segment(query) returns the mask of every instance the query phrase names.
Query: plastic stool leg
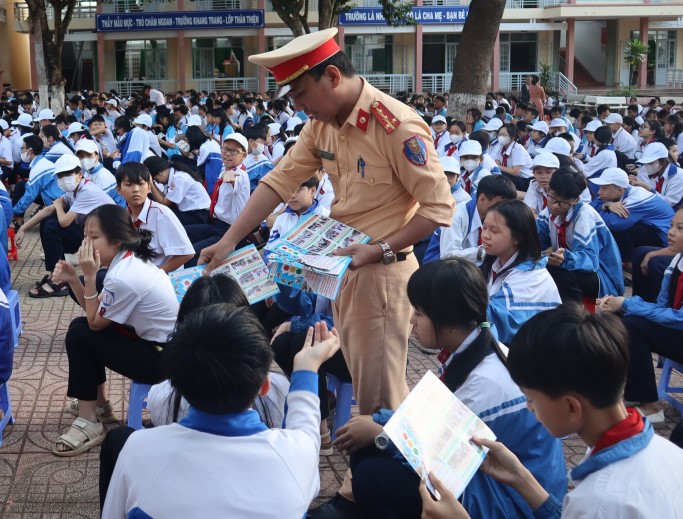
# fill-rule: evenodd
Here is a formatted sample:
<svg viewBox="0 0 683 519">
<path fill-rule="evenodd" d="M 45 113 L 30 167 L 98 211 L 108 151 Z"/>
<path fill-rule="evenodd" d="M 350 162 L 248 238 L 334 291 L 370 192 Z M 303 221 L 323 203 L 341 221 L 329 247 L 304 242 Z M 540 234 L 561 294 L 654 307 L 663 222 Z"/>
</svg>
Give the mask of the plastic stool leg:
<svg viewBox="0 0 683 519">
<path fill-rule="evenodd" d="M 145 400 L 151 388 L 151 385 L 139 383 L 131 381 L 127 421 L 128 426 L 136 430 L 142 429 L 142 410 L 146 408 L 146 404 Z"/>
</svg>

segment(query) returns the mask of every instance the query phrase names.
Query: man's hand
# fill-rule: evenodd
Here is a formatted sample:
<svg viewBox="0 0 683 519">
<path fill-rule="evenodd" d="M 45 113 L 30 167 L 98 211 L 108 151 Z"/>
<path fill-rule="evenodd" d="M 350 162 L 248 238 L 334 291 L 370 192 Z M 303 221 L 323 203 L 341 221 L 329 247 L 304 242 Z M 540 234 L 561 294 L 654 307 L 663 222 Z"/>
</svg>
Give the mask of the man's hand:
<svg viewBox="0 0 683 519">
<path fill-rule="evenodd" d="M 318 322 L 315 326 L 315 330 L 311 327 L 309 328 L 306 339 L 302 348 L 294 358 L 293 371 L 306 370 L 316 372 L 324 362 L 333 356 L 340 347 L 340 343 L 338 333 L 336 329 L 328 330 L 327 325 L 323 322 Z"/>
<path fill-rule="evenodd" d="M 564 256 L 565 248 L 559 248 L 548 255 L 548 265 L 555 267 L 561 266 L 561 265 L 564 260 Z"/>
<path fill-rule="evenodd" d="M 235 250 L 235 245 L 222 239 L 215 244 L 202 250 L 199 257 L 198 262 L 199 265 L 206 264 L 206 267 L 203 273 L 206 275 L 210 274 L 215 268 L 227 258 L 227 256 Z"/>
<path fill-rule="evenodd" d="M 337 434 L 337 439 L 333 442 L 334 446 L 348 455 L 362 448 L 372 445 L 376 436 L 383 432 L 383 427 L 373 421 L 371 416 L 365 415 L 359 415 L 353 417 L 343 426 L 338 429 Z"/>
<path fill-rule="evenodd" d="M 334 251 L 334 254 L 340 256 L 352 256 L 352 261 L 349 268 L 356 269 L 371 263 L 377 263 L 383 258 L 383 252 L 381 247 L 377 244 L 372 245 L 366 244 L 357 244 L 347 247 L 341 248 Z"/>
<path fill-rule="evenodd" d="M 627 209 L 622 202 L 611 202 L 607 208 L 609 212 L 612 212 L 619 216 L 623 218 L 627 218 L 631 212 Z"/>
<path fill-rule="evenodd" d="M 422 519 L 465 519 L 470 517 L 463 507 L 457 500 L 450 490 L 444 486 L 442 482 L 434 475 L 430 473 L 429 478 L 432 484 L 440 496 L 439 501 L 435 501 L 424 483 L 420 483 L 419 491 L 422 499 L 423 504 Z"/>
</svg>

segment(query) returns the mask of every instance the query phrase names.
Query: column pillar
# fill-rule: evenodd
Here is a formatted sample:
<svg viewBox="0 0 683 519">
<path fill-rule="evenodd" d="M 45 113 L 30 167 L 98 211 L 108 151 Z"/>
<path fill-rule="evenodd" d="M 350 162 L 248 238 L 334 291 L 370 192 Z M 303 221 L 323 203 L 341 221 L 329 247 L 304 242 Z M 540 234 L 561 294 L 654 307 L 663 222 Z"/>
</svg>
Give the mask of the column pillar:
<svg viewBox="0 0 683 519">
<path fill-rule="evenodd" d="M 265 93 L 267 89 L 266 78 L 266 71 L 264 67 L 257 66 L 258 80 L 258 92 Z M 265 31 L 265 17 L 264 20 L 264 27 L 258 28 L 258 53 L 264 53 L 267 49 L 267 43 Z M 265 15 L 265 0 L 258 0 L 257 4 L 257 8 L 264 11 L 264 17 Z"/>
<path fill-rule="evenodd" d="M 420 94 L 423 88 L 422 83 L 423 59 L 423 26 L 417 23 L 415 33 L 415 39 L 414 80 L 414 91 L 416 94 Z M 415 6 L 420 8 L 423 4 L 423 0 L 415 0 Z"/>
<path fill-rule="evenodd" d="M 103 33 L 97 31 L 97 91 L 101 92 L 105 92 L 105 67 L 104 38 Z M 102 3 L 97 3 L 97 13 L 102 14 Z M 114 78 L 116 79 L 116 72 L 115 70 Z M 113 62 L 116 62 L 115 58 Z"/>
<path fill-rule="evenodd" d="M 492 91 L 498 91 L 500 83 L 500 35 L 498 32 L 494 46 L 491 66 L 492 76 Z"/>
<path fill-rule="evenodd" d="M 186 77 L 185 66 L 186 62 L 185 49 L 185 30 L 180 30 L 177 34 L 177 56 L 178 78 L 178 90 L 186 90 Z M 177 7 L 178 11 L 184 11 L 184 0 L 177 0 Z"/>
<path fill-rule="evenodd" d="M 638 81 L 638 88 L 643 89 L 647 88 L 647 58 L 639 64 Z M 647 45 L 648 43 L 649 21 L 650 20 L 646 17 L 640 19 L 640 40 Z"/>
<path fill-rule="evenodd" d="M 574 50 L 575 44 L 575 19 L 567 19 L 566 44 L 566 50 L 565 57 L 566 61 L 565 74 L 572 83 L 574 82 L 574 70 L 575 54 Z"/>
<path fill-rule="evenodd" d="M 31 75 L 30 84 L 30 88 L 35 91 L 39 90 L 37 69 L 36 62 L 35 39 L 32 29 L 32 23 L 29 23 L 29 42 Z"/>
</svg>

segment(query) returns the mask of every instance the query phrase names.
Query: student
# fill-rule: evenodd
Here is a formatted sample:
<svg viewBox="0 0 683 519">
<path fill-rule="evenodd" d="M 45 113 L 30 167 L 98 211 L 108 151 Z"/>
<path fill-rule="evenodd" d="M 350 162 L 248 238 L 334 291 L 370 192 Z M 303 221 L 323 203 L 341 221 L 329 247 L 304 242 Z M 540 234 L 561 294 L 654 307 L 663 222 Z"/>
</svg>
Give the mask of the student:
<svg viewBox="0 0 683 519">
<path fill-rule="evenodd" d="M 149 148 L 149 142 L 147 132 L 140 126 L 131 127 L 129 119 L 124 115 L 115 120 L 114 131 L 118 138 L 117 150 L 113 155 L 115 169 L 121 164 L 125 164 L 129 162 L 135 162 L 139 163 L 153 154 Z M 151 119 L 147 114 L 141 121 L 151 124 Z"/>
<path fill-rule="evenodd" d="M 482 115 L 480 109 L 473 107 L 468 109 L 466 113 L 465 122 L 467 126 L 467 133 L 470 134 L 480 130 L 484 130 L 485 123 L 482 119 Z"/>
<path fill-rule="evenodd" d="M 549 136 L 555 137 L 562 133 L 566 132 L 568 130 L 568 126 L 564 119 L 560 118 L 552 119 L 548 126 L 549 126 Z"/>
<path fill-rule="evenodd" d="M 514 200 L 516 196 L 516 189 L 510 180 L 500 175 L 488 175 L 482 179 L 477 190 L 477 195 L 463 206 L 456 209 L 450 228 L 437 228 L 433 236 L 423 259 L 424 264 L 440 258 L 463 257 L 479 265 L 483 262 L 485 252 L 482 246 L 482 223 L 488 208 L 502 200 Z"/>
<path fill-rule="evenodd" d="M 106 167 L 111 168 L 113 163 L 111 156 L 113 154 L 117 151 L 117 146 L 112 129 L 116 126 L 112 123 L 111 130 L 107 125 L 104 118 L 100 115 L 94 115 L 89 122 L 88 129 L 91 136 L 97 143 L 101 153 L 103 163 L 108 162 Z"/>
<path fill-rule="evenodd" d="M 177 144 L 181 129 L 177 126 L 175 117 L 169 109 L 164 106 L 157 109 L 157 123 L 156 128 L 161 132 L 157 135 L 157 139 L 168 160 L 172 160 L 173 157 L 181 154 Z"/>
<path fill-rule="evenodd" d="M 576 134 L 576 130 L 570 119 L 563 114 L 563 108 L 560 106 L 553 106 L 550 110 L 550 115 L 553 120 L 560 119 L 564 121 L 567 129 L 565 130 L 571 133 Z M 571 116 L 571 111 L 569 115 Z M 564 133 L 563 131 L 559 133 Z"/>
<path fill-rule="evenodd" d="M 480 471 L 515 489 L 534 511 L 535 516 L 552 519 L 586 517 L 678 517 L 683 506 L 683 500 L 678 487 L 683 471 L 683 454 L 680 449 L 655 433 L 650 422 L 644 419 L 633 409 L 624 407 L 624 385 L 630 368 L 627 333 L 617 318 L 604 314 L 590 315 L 575 306 L 565 305 L 532 318 L 521 330 L 512 345 L 508 359 L 508 370 L 527 398 L 529 408 L 556 438 L 577 432 L 590 449 L 585 459 L 569 472 L 576 487 L 566 495 L 562 504 L 538 482 L 502 442 L 473 438 L 474 443 L 490 449 Z M 423 519 L 464 518 L 470 517 L 441 483 L 435 485 L 443 499 L 435 503 L 425 488 L 421 488 L 424 505 Z M 648 355 L 647 365 L 652 366 Z"/>
<path fill-rule="evenodd" d="M 676 254 L 666 270 L 656 302 L 650 303 L 637 296 L 628 298 L 609 295 L 598 301 L 598 309 L 610 312 L 623 312 L 623 322 L 627 329 L 630 341 L 630 361 L 625 393 L 626 400 L 640 403 L 636 408 L 653 423 L 663 423 L 664 413 L 658 402 L 659 398 L 652 362 L 652 353 L 657 353 L 677 362 L 683 362 L 683 355 L 680 350 L 680 335 L 683 328 L 683 317 L 681 309 L 683 305 L 683 277 L 680 272 L 683 267 L 683 210 L 679 209 L 675 215 L 668 233 L 669 249 Z"/>
<path fill-rule="evenodd" d="M 621 256 L 612 235 L 602 219 L 590 205 L 582 202 L 580 198 L 586 187 L 585 178 L 571 167 L 563 167 L 554 172 L 550 179 L 547 200 L 547 207 L 539 213 L 537 224 L 541 247 L 548 258 L 547 269 L 553 278 L 563 301 L 588 302 L 591 307 L 595 299 L 610 293 L 624 294 L 623 277 L 621 273 Z"/>
<path fill-rule="evenodd" d="M 493 174 L 500 174 L 500 169 L 498 165 L 490 155 L 490 139 L 488 133 L 482 130 L 469 134 L 468 140 L 478 142 L 482 151 L 481 160 L 482 167 Z"/>
<path fill-rule="evenodd" d="M 434 96 L 434 116 L 441 116 L 446 117 L 447 113 L 447 109 L 446 106 L 447 102 L 445 96 Z"/>
<path fill-rule="evenodd" d="M 671 207 L 663 198 L 640 187 L 630 186 L 627 173 L 619 168 L 607 168 L 598 179 L 592 179 L 593 183 L 599 186 L 598 198 L 592 202 L 592 206 L 596 209 L 612 233 L 618 246 L 624 263 L 627 268 L 631 266 L 634 249 L 640 246 L 664 246 L 666 242 L 666 235 L 674 213 Z"/>
<path fill-rule="evenodd" d="M 9 180 L 14 167 L 14 160 L 12 144 L 10 137 L 12 131 L 9 125 L 5 119 L 0 119 L 0 180 Z M 2 112 L 0 109 L 0 116 Z"/>
<path fill-rule="evenodd" d="M 673 207 L 677 206 L 683 199 L 683 170 L 669 160 L 669 152 L 664 144 L 656 141 L 644 148 L 643 153 L 635 164 L 641 165 L 636 178 L 630 177 L 631 184 L 645 189 L 662 197 Z"/>
<path fill-rule="evenodd" d="M 640 157 L 644 151 L 645 147 L 654 142 L 658 142 L 665 137 L 663 127 L 655 120 L 650 120 L 648 119 L 641 124 L 639 128 L 639 135 L 640 139 L 639 146 L 640 149 L 636 152 L 636 159 Z"/>
<path fill-rule="evenodd" d="M 457 158 L 448 156 L 438 158 L 441 164 L 448 180 L 452 195 L 456 203 L 456 208 L 461 204 L 465 204 L 471 200 L 471 197 L 463 187 L 460 181 L 461 171 L 460 163 Z"/>
<path fill-rule="evenodd" d="M 333 187 L 328 175 L 323 166 L 320 166 L 316 173 L 319 183 L 318 189 L 315 196 L 320 206 L 326 210 L 328 215 L 331 210 L 331 207 L 335 197 Z"/>
<path fill-rule="evenodd" d="M 462 121 L 452 120 L 449 126 L 449 132 L 448 136 L 450 142 L 445 146 L 446 155 L 449 156 L 457 155 L 459 145 L 467 140 L 466 135 L 466 124 Z"/>
<path fill-rule="evenodd" d="M 491 151 L 495 149 L 498 143 L 498 132 L 503 125 L 503 121 L 497 118 L 493 118 L 486 123 L 486 125 L 481 129 L 488 134 L 489 140 L 490 141 L 489 148 Z"/>
<path fill-rule="evenodd" d="M 547 141 L 547 136 L 549 132 L 548 124 L 544 121 L 538 121 L 532 124 L 527 124 L 527 128 L 529 129 L 529 134 L 530 138 L 527 142 L 527 151 L 530 157 L 532 158 L 539 153 Z"/>
<path fill-rule="evenodd" d="M 233 133 L 234 130 L 225 111 L 220 108 L 214 108 L 207 113 L 207 125 L 206 130 L 210 137 L 216 141 L 221 145 L 227 136 Z"/>
<path fill-rule="evenodd" d="M 611 144 L 612 133 L 608 126 L 599 126 L 591 135 L 589 129 L 592 123 L 587 127 L 586 134 L 588 140 L 592 142 L 590 149 L 593 154 L 584 166 L 583 173 L 588 180 L 591 191 L 596 195 L 597 185 L 594 180 L 599 178 L 607 168 L 617 168 L 619 164 L 619 158 L 617 153 Z"/>
<path fill-rule="evenodd" d="M 54 163 L 64 154 L 73 155 L 73 149 L 62 135 L 58 128 L 54 125 L 50 124 L 42 127 L 40 131 L 40 136 L 43 141 L 43 156 L 48 160 Z"/>
<path fill-rule="evenodd" d="M 150 183 L 153 200 L 159 203 L 171 208 L 182 225 L 204 224 L 208 222 L 211 199 L 199 180 L 197 173 L 182 163 L 174 164 L 160 157 L 150 157 L 143 162 L 149 171 L 153 182 Z M 164 189 L 160 189 L 159 184 Z"/>
<path fill-rule="evenodd" d="M 492 150 L 491 155 L 500 169 L 501 173 L 509 178 L 515 185 L 519 191 L 526 191 L 533 176 L 531 169 L 532 164 L 532 160 L 527 150 L 516 142 L 517 134 L 517 128 L 515 124 L 508 124 L 501 127 L 498 132 L 498 145 Z"/>
<path fill-rule="evenodd" d="M 116 173 L 117 189 L 128 204 L 128 212 L 135 227 L 150 232 L 149 248 L 156 254 L 149 260 L 159 268 L 167 273 L 178 269 L 191 259 L 194 254 L 194 250 L 185 229 L 172 210 L 167 206 L 151 200 L 148 196 L 151 190 L 152 179 L 148 169 L 143 164 L 131 163 L 120 166 Z"/>
<path fill-rule="evenodd" d="M 221 146 L 215 141 L 206 136 L 198 126 L 189 126 L 185 133 L 190 146 L 191 153 L 196 155 L 196 165 L 200 175 L 204 180 L 207 192 L 212 195 L 218 178 L 222 175 L 225 169 L 221 160 Z"/>
<path fill-rule="evenodd" d="M 271 142 L 269 126 L 263 125 L 256 125 L 249 128 L 243 133 L 244 137 L 248 140 L 249 152 L 243 163 L 249 177 L 250 185 L 250 193 L 255 190 L 261 178 L 273 169 L 274 165 L 270 160 L 265 153 L 266 148 Z"/>
<path fill-rule="evenodd" d="M 487 424 L 501 441 L 509 443 L 526 468 L 545 483 L 557 499 L 562 499 L 567 489 L 566 470 L 560 441 L 552 437 L 527 408 L 524 396 L 511 379 L 506 367 L 506 349 L 491 334 L 487 320 L 488 297 L 485 283 L 479 269 L 461 257 L 424 265 L 414 273 L 408 284 L 408 296 L 414 309 L 411 324 L 422 346 L 429 349 L 441 349 L 440 360 L 443 365 L 440 371 L 440 379 L 455 395 Z M 374 438 L 383 433 L 383 426 L 392 415 L 392 411 L 384 409 L 370 416 L 355 416 L 339 431 L 335 445 L 351 455 L 355 509 L 359 517 L 419 517 L 422 506 L 419 496 L 420 478 L 391 443 L 384 451 L 375 447 Z M 532 510 L 518 494 L 481 472 L 476 472 L 463 495 L 463 505 L 473 516 L 489 518 L 532 517 Z"/>
<path fill-rule="evenodd" d="M 523 200 L 526 205 L 533 211 L 535 215 L 539 215 L 543 209 L 547 207 L 547 198 L 550 179 L 553 174 L 560 166 L 558 158 L 552 153 L 545 151 L 536 155 L 532 162 L 532 170 L 534 178 L 530 183 Z"/>
<path fill-rule="evenodd" d="M 96 142 L 90 139 L 81 139 L 76 144 L 75 150 L 76 156 L 79 160 L 83 171 L 83 178 L 99 186 L 116 204 L 126 208 L 126 203 L 116 189 L 116 180 L 113 174 L 100 163 L 99 158 L 99 148 Z"/>
<path fill-rule="evenodd" d="M 541 249 L 533 213 L 521 200 L 507 200 L 499 202 L 488 208 L 483 222 L 481 235 L 482 247 L 486 255 L 481 268 L 487 280 L 489 295 L 489 319 L 497 331 L 498 337 L 503 343 L 510 344 L 519 327 L 533 315 L 558 305 L 562 302 L 554 281 L 546 269 L 547 258 L 541 256 Z"/>
<path fill-rule="evenodd" d="M 286 136 L 280 123 L 276 122 L 267 125 L 270 131 L 271 144 L 267 144 L 264 152 L 269 160 L 275 165 L 277 164 L 279 160 L 284 154 L 284 143 L 286 140 Z"/>
<path fill-rule="evenodd" d="M 446 148 L 450 143 L 449 135 L 447 129 L 447 122 L 445 116 L 437 115 L 432 118 L 431 124 L 434 147 L 439 157 L 443 156 L 447 154 Z"/>
<path fill-rule="evenodd" d="M 623 153 L 631 160 L 635 158 L 635 153 L 638 149 L 637 143 L 630 133 L 623 129 L 623 119 L 621 115 L 617 113 L 610 113 L 605 119 L 605 124 L 612 130 L 612 138 L 611 143 L 614 147 L 615 150 Z"/>
<path fill-rule="evenodd" d="M 78 417 L 67 432 L 59 437 L 53 452 L 56 456 L 71 457 L 86 451 L 102 442 L 105 434 L 97 414 L 112 417 L 111 407 L 105 394 L 106 367 L 138 382 L 152 384 L 161 380 L 160 353 L 173 330 L 178 310 L 178 303 L 169 278 L 150 261 L 155 253 L 148 247 L 152 236 L 149 231 L 135 228 L 127 211 L 113 204 L 98 207 L 88 215 L 85 224 L 85 237 L 79 252 L 80 267 L 84 275 L 84 284 L 78 278 L 75 268 L 63 260 L 58 263 L 52 278 L 58 283 L 68 283 L 87 315 L 71 321 L 65 340 L 69 364 L 68 396 L 78 399 Z M 96 290 L 96 274 L 101 265 L 108 268 L 101 295 Z"/>
</svg>

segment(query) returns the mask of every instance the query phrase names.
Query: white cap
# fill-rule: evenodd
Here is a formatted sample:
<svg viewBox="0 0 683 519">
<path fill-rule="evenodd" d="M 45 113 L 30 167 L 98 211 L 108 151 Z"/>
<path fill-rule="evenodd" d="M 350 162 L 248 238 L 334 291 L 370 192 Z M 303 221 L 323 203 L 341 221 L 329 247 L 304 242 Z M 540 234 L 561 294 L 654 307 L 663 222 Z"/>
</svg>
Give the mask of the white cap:
<svg viewBox="0 0 683 519">
<path fill-rule="evenodd" d="M 542 133 L 546 134 L 550 131 L 549 130 L 548 124 L 544 121 L 538 121 L 532 125 L 526 125 L 529 129 L 538 131 Z"/>
<path fill-rule="evenodd" d="M 118 105 L 118 101 L 115 99 L 112 98 L 105 101 L 105 104 L 113 105 L 115 107 L 119 106 Z"/>
<path fill-rule="evenodd" d="M 621 188 L 628 188 L 630 184 L 627 173 L 621 169 L 612 167 L 606 169 L 602 172 L 601 176 L 597 178 L 591 177 L 590 182 L 597 185 L 615 185 Z"/>
<path fill-rule="evenodd" d="M 551 168 L 556 168 L 556 169 L 560 167 L 559 160 L 553 153 L 545 152 L 541 152 L 534 157 L 532 164 L 532 169 L 538 166 L 546 167 Z"/>
<path fill-rule="evenodd" d="M 460 143 L 458 147 L 458 157 L 467 156 L 482 156 L 483 152 L 481 145 L 478 141 L 471 139 Z"/>
<path fill-rule="evenodd" d="M 607 124 L 621 124 L 623 123 L 623 119 L 621 115 L 617 113 L 610 113 L 603 121 Z"/>
<path fill-rule="evenodd" d="M 54 120 L 56 117 L 54 113 L 51 109 L 46 108 L 41 110 L 40 111 L 37 117 L 33 120 L 37 122 L 45 120 Z"/>
<path fill-rule="evenodd" d="M 300 138 L 297 136 L 289 136 L 284 143 L 285 147 L 287 144 L 294 143 Z"/>
<path fill-rule="evenodd" d="M 653 142 L 645 147 L 642 155 L 636 162 L 640 164 L 646 164 L 654 162 L 656 160 L 668 158 L 668 151 L 665 145 L 659 142 Z"/>
<path fill-rule="evenodd" d="M 604 124 L 600 121 L 601 120 L 595 119 L 586 124 L 585 131 L 592 132 L 594 132 Z"/>
<path fill-rule="evenodd" d="M 484 126 L 483 130 L 488 131 L 497 131 L 503 126 L 503 122 L 500 118 L 496 117 L 494 117 Z"/>
<path fill-rule="evenodd" d="M 0 128 L 3 132 L 4 131 L 9 129 L 9 125 L 6 120 L 2 119 L 0 119 Z"/>
<path fill-rule="evenodd" d="M 550 153 L 556 153 L 562 155 L 569 156 L 571 152 L 571 146 L 568 141 L 561 137 L 554 137 L 548 141 L 542 149 L 544 151 Z"/>
<path fill-rule="evenodd" d="M 249 149 L 248 141 L 245 136 L 239 133 L 234 132 L 225 137 L 224 143 L 231 140 L 236 142 L 240 144 L 244 149 L 247 153 Z"/>
<path fill-rule="evenodd" d="M 74 133 L 79 133 L 84 132 L 88 129 L 82 124 L 78 122 L 74 122 L 69 125 L 69 126 L 67 130 L 67 137 Z"/>
<path fill-rule="evenodd" d="M 189 127 L 194 126 L 200 126 L 202 125 L 202 121 L 201 117 L 197 114 L 193 114 L 193 115 L 188 116 L 187 122 L 187 126 Z"/>
<path fill-rule="evenodd" d="M 286 131 L 294 131 L 295 127 L 299 125 L 303 122 L 298 116 L 293 116 L 287 120 L 286 127 Z"/>
<path fill-rule="evenodd" d="M 447 122 L 445 117 L 441 115 L 436 115 L 438 116 L 434 116 L 431 121 L 431 124 L 434 124 L 440 122 L 446 124 Z"/>
<path fill-rule="evenodd" d="M 145 113 L 142 113 L 136 117 L 133 121 L 133 124 L 146 126 L 151 129 L 152 125 L 153 125 L 152 118 L 151 116 Z"/>
<path fill-rule="evenodd" d="M 281 125 L 278 123 L 269 123 L 268 126 L 271 132 L 271 135 L 278 134 L 279 134 L 281 129 Z"/>
<path fill-rule="evenodd" d="M 69 172 L 81 167 L 79 159 L 75 155 L 68 153 L 70 154 L 64 154 L 58 158 L 55 164 L 55 168 L 53 176 L 59 173 Z"/>
<path fill-rule="evenodd" d="M 452 156 L 443 156 L 438 158 L 445 173 L 449 173 L 460 174 L 460 170 L 461 168 L 460 163 L 458 159 Z"/>
<path fill-rule="evenodd" d="M 29 128 L 32 128 L 34 122 L 30 114 L 26 113 L 22 113 L 18 118 L 18 119 L 12 122 L 12 125 L 17 126 L 17 125 Z"/>
<path fill-rule="evenodd" d="M 568 127 L 567 123 L 562 119 L 560 118 L 555 118 L 550 122 L 549 127 L 549 128 L 562 127 Z"/>
<path fill-rule="evenodd" d="M 80 151 L 84 151 L 91 154 L 99 154 L 100 150 L 96 142 L 90 139 L 84 138 L 86 139 L 81 139 L 76 143 L 75 148 L 75 153 L 78 153 Z"/>
</svg>

